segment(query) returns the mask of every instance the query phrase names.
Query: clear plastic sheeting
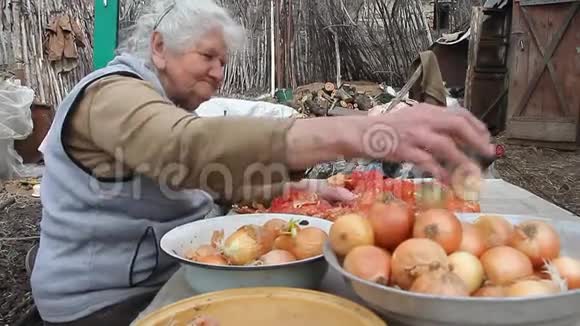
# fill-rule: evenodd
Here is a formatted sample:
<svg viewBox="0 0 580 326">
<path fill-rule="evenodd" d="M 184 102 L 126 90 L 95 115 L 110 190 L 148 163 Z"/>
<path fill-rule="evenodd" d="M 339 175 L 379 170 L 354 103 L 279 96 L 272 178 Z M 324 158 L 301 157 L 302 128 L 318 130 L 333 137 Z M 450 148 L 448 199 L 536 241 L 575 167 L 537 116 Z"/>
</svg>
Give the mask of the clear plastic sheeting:
<svg viewBox="0 0 580 326">
<path fill-rule="evenodd" d="M 14 149 L 14 140 L 25 140 L 33 132 L 33 121 L 31 115 L 30 107 L 34 99 L 34 91 L 30 88 L 25 86 L 21 86 L 19 81 L 9 80 L 0 80 L 0 180 L 11 179 L 17 177 L 22 177 L 28 170 L 24 164 L 22 158 Z"/>
</svg>

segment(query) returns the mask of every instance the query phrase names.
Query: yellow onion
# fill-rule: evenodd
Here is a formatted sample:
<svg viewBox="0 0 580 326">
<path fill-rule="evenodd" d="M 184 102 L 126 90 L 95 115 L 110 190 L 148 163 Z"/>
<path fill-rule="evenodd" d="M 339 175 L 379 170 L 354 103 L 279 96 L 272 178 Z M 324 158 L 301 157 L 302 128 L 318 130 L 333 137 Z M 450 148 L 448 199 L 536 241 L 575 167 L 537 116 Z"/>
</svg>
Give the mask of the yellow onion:
<svg viewBox="0 0 580 326">
<path fill-rule="evenodd" d="M 491 284 L 486 284 L 471 295 L 474 297 L 505 297 L 505 287 Z"/>
<path fill-rule="evenodd" d="M 400 244 L 393 252 L 391 262 L 391 283 L 399 287 L 404 290 L 408 290 L 411 286 L 417 277 L 429 271 L 437 270 L 441 269 L 445 270 L 449 270 L 449 259 L 443 247 L 436 242 L 426 238 L 411 238 Z"/>
<path fill-rule="evenodd" d="M 488 250 L 482 255 L 480 259 L 487 279 L 495 285 L 499 285 L 504 286 L 520 279 L 532 276 L 534 272 L 530 259 L 523 253 L 511 247 L 505 246 L 499 246 Z"/>
<path fill-rule="evenodd" d="M 551 264 L 547 264 L 547 268 L 551 266 L 553 267 L 548 269 L 549 274 L 552 274 L 552 278 L 555 278 L 556 271 L 558 276 L 562 278 L 566 281 L 568 289 L 580 289 L 580 260 L 565 256 L 560 257 L 555 259 Z"/>
<path fill-rule="evenodd" d="M 326 240 L 328 239 L 328 235 L 322 230 L 318 228 L 314 227 L 307 227 L 307 228 L 300 230 L 297 234 L 294 241 L 294 245 L 292 249 L 292 253 L 300 260 L 305 259 L 319 255 L 323 255 L 323 247 Z"/>
<path fill-rule="evenodd" d="M 295 256 L 290 252 L 283 250 L 274 249 L 266 254 L 261 256 L 260 258 L 260 262 L 264 265 L 273 265 L 282 264 L 290 262 L 295 261 L 297 260 Z"/>
<path fill-rule="evenodd" d="M 459 276 L 452 272 L 440 269 L 427 272 L 418 277 L 413 283 L 410 290 L 412 292 L 444 296 L 469 296 L 469 291 L 468 287 L 465 283 Z"/>
<path fill-rule="evenodd" d="M 505 292 L 507 297 L 512 297 L 543 296 L 555 294 L 562 292 L 558 284 L 549 280 L 519 280 L 508 286 L 506 288 Z"/>
<path fill-rule="evenodd" d="M 271 250 L 273 242 L 272 234 L 259 226 L 255 225 L 246 225 L 241 227 L 228 237 L 225 241 L 223 247 L 223 253 L 230 263 L 236 265 L 245 265 L 253 262 L 263 255 Z"/>
<path fill-rule="evenodd" d="M 262 227 L 267 230 L 268 230 L 273 233 L 275 237 L 279 236 L 282 232 L 284 232 L 287 227 L 288 229 L 288 222 L 282 219 L 276 218 L 267 221 Z"/>
<path fill-rule="evenodd" d="M 478 258 L 471 253 L 459 251 L 452 254 L 448 257 L 451 267 L 451 271 L 460 277 L 464 281 L 467 286 L 469 293 L 473 293 L 481 287 L 484 281 L 484 275 L 485 277 L 483 266 Z"/>
</svg>

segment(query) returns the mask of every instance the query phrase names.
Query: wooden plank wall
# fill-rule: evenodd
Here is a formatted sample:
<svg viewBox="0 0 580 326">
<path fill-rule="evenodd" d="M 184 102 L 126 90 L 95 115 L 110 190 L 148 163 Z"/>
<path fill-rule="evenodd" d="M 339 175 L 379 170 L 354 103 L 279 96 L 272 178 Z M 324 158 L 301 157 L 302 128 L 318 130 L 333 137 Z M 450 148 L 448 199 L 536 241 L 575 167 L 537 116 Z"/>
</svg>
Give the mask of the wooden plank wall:
<svg viewBox="0 0 580 326">
<path fill-rule="evenodd" d="M 510 80 L 508 121 L 508 135 L 514 139 L 533 141 L 540 143 L 553 142 L 568 143 L 573 146 L 580 143 L 580 33 L 580 10 L 576 13 L 558 45 L 551 59 L 555 81 L 544 63 L 544 58 L 534 39 L 534 33 L 545 51 L 561 29 L 574 3 L 566 3 L 547 5 L 519 7 L 518 1 L 513 11 L 512 34 L 510 60 Z M 540 69 L 545 69 L 535 88 L 529 93 L 529 89 Z M 527 10 L 533 31 L 529 27 L 522 10 Z M 517 112 L 521 102 L 529 99 L 521 112 Z"/>
<path fill-rule="evenodd" d="M 18 1 L 0 0 L 0 71 L 17 77 L 26 85 L 32 88 L 35 92 L 35 102 L 51 105 L 56 108 L 69 91 L 78 81 L 92 70 L 93 0 L 22 0 Z M 46 29 L 51 19 L 62 14 L 67 14 L 80 26 L 87 44 L 85 48 L 78 48 L 78 66 L 70 71 L 62 71 L 47 59 L 44 44 L 47 40 L 46 35 Z"/>
</svg>

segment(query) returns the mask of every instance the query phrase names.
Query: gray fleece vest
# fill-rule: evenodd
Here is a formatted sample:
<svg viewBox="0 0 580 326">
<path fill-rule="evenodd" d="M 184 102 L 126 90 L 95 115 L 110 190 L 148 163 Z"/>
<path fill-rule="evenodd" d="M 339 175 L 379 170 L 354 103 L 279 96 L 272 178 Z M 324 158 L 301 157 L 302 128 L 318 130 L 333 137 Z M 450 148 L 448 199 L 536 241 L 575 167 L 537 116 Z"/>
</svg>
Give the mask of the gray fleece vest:
<svg viewBox="0 0 580 326">
<path fill-rule="evenodd" d="M 65 151 L 62 141 L 63 125 L 67 116 L 71 113 L 84 89 L 95 80 L 111 74 L 125 74 L 148 81 L 164 96 L 166 96 L 156 75 L 141 62 L 128 55 L 121 55 L 113 60 L 107 67 L 93 72 L 80 81 L 60 105 L 47 139 L 44 151 L 45 169 L 42 181 L 41 194 L 43 208 L 39 249 L 31 279 L 33 297 L 43 319 L 49 322 L 63 322 L 75 320 L 135 295 L 158 290 L 177 268 L 178 264 L 162 252 L 159 246 L 160 238 L 172 228 L 205 217 L 213 208 L 213 201 L 208 194 L 200 190 L 172 192 L 139 174 L 125 180 L 102 180 L 94 177 Z"/>
</svg>

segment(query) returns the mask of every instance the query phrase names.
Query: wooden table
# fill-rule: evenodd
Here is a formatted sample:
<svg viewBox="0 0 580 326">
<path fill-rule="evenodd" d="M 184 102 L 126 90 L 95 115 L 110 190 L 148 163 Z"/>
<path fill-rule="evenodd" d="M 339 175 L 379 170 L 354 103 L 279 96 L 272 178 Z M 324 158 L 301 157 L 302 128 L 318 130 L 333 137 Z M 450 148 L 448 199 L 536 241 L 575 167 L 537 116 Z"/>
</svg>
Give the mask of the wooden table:
<svg viewBox="0 0 580 326">
<path fill-rule="evenodd" d="M 486 179 L 482 193 L 481 203 L 482 211 L 487 213 L 510 214 L 521 214 L 534 215 L 540 217 L 561 220 L 580 221 L 579 217 L 521 188 L 500 179 Z M 182 274 L 182 270 L 180 268 L 158 293 L 149 306 L 141 313 L 139 318 L 164 306 L 192 296 L 197 295 L 188 286 Z M 320 290 L 329 293 L 344 297 L 360 304 L 364 304 L 344 282 L 340 275 L 331 269 L 329 271 L 324 279 Z M 399 326 L 391 322 L 388 326 Z"/>
</svg>

